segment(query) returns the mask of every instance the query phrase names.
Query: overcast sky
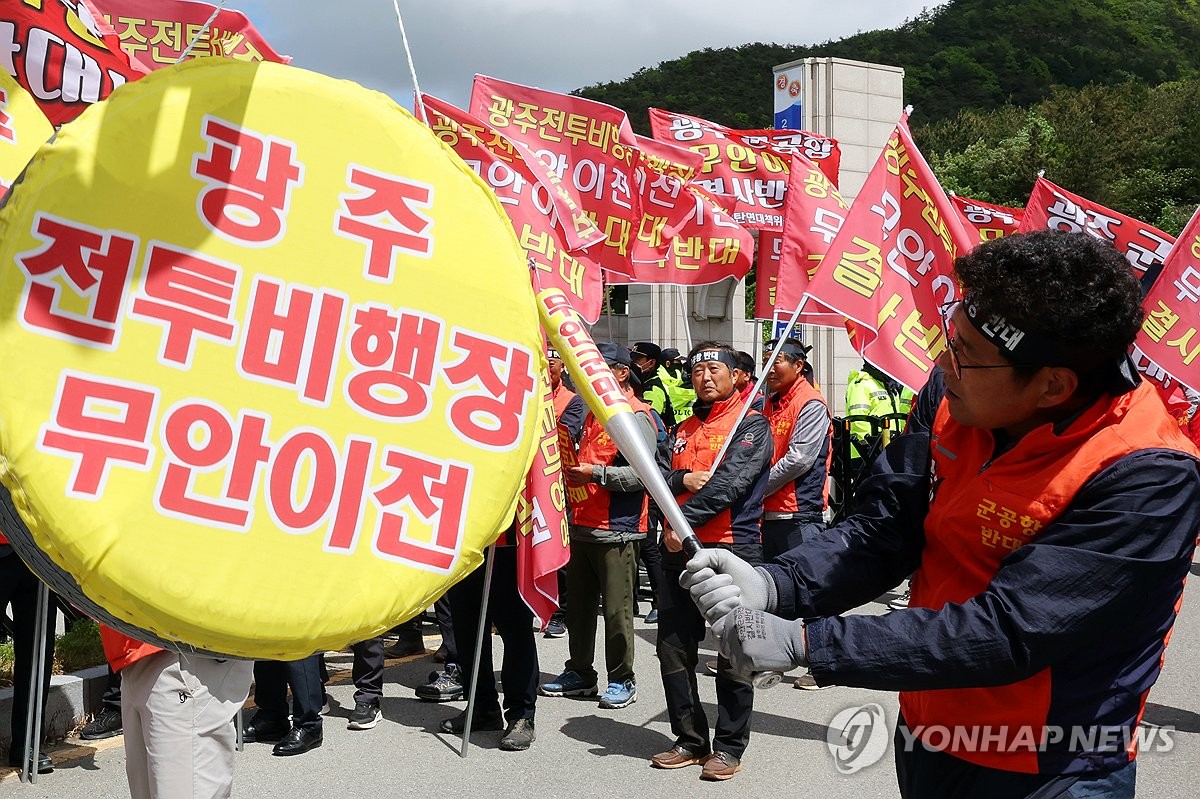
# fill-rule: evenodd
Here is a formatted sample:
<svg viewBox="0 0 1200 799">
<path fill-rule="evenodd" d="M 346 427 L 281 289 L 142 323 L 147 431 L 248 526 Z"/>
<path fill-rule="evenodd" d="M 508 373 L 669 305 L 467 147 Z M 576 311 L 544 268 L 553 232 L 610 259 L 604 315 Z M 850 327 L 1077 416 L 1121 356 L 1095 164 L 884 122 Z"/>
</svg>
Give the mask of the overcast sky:
<svg viewBox="0 0 1200 799">
<path fill-rule="evenodd" d="M 622 80 L 637 71 L 706 47 L 716 48 L 763 41 L 802 47 L 868 30 L 894 27 L 939 3 L 934 0 L 755 0 L 751 3 L 717 0 L 399 0 L 421 90 L 465 108 L 475 72 L 563 93 L 599 82 Z M 229 0 L 227 7 L 245 12 L 275 50 L 293 57 L 293 65 L 341 78 L 347 78 L 392 96 L 411 109 L 412 85 L 392 0 L 337 0 L 315 3 L 292 0 Z M 763 96 L 771 92 L 771 75 L 763 75 Z"/>
</svg>

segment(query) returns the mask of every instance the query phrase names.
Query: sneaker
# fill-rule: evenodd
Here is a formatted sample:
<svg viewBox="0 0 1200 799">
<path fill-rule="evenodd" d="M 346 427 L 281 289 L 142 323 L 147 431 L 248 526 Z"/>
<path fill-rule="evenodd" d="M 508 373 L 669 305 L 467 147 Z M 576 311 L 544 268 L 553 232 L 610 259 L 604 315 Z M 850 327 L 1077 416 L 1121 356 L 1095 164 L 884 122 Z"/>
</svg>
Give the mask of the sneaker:
<svg viewBox="0 0 1200 799">
<path fill-rule="evenodd" d="M 635 702 L 637 698 L 636 684 L 632 679 L 627 681 L 610 683 L 599 701 L 599 707 L 606 709 L 618 709 L 623 708 Z"/>
<path fill-rule="evenodd" d="M 496 731 L 504 729 L 504 719 L 501 711 L 498 707 L 490 712 L 476 713 L 472 720 L 472 731 Z M 460 734 L 464 732 L 466 720 L 466 710 L 457 715 L 441 722 L 440 726 L 441 732 Z"/>
<path fill-rule="evenodd" d="M 449 663 L 444 670 L 431 672 L 427 684 L 416 686 L 415 691 L 417 698 L 426 701 L 440 702 L 461 700 L 464 695 L 464 689 L 461 683 L 461 672 L 457 664 Z"/>
<path fill-rule="evenodd" d="M 891 610 L 897 610 L 908 609 L 911 597 L 911 590 L 906 590 L 899 596 L 888 603 L 887 607 Z"/>
<path fill-rule="evenodd" d="M 351 730 L 363 730 L 370 729 L 377 725 L 382 716 L 378 702 L 357 702 L 346 727 Z"/>
<path fill-rule="evenodd" d="M 590 684 L 574 671 L 567 670 L 551 681 L 540 686 L 539 693 L 545 696 L 596 696 L 599 688 L 594 680 Z"/>
<path fill-rule="evenodd" d="M 567 635 L 567 629 L 563 620 L 556 616 L 551 618 L 544 632 L 544 637 L 549 638 L 561 638 Z"/>
<path fill-rule="evenodd" d="M 87 740 L 95 740 L 104 739 L 122 734 L 123 730 L 122 723 L 122 717 L 120 711 L 104 706 L 93 719 L 80 730 L 80 738 Z"/>
<path fill-rule="evenodd" d="M 742 770 L 739 759 L 726 752 L 714 751 L 711 756 L 704 761 L 700 779 L 707 781 L 723 781 L 729 779 Z"/>
<path fill-rule="evenodd" d="M 658 623 L 658 612 L 657 608 L 652 608 L 645 618 L 645 623 L 652 625 Z"/>
<path fill-rule="evenodd" d="M 832 687 L 832 685 L 818 685 L 812 675 L 810 671 L 801 676 L 794 681 L 794 687 L 798 689 L 807 690 L 823 690 Z"/>
<path fill-rule="evenodd" d="M 511 722 L 507 727 L 499 743 L 499 748 L 506 751 L 521 751 L 529 749 L 536 737 L 533 719 L 526 719 L 522 718 Z"/>
</svg>

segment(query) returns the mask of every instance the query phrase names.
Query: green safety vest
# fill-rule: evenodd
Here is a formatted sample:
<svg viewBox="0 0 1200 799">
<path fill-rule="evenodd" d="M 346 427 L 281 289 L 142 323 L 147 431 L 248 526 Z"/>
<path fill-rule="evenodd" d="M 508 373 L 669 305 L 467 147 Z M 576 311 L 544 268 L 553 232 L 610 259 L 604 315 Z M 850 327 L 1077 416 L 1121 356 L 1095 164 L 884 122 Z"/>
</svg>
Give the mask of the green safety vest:
<svg viewBox="0 0 1200 799">
<path fill-rule="evenodd" d="M 659 376 L 671 402 L 676 424 L 693 415 L 692 405 L 696 398 L 696 394 L 691 385 L 690 376 L 683 372 L 677 377 L 661 365 L 656 372 Z M 684 377 L 687 377 L 687 386 L 684 385 Z"/>
<path fill-rule="evenodd" d="M 846 394 L 846 416 L 863 415 L 872 416 L 882 419 L 890 414 L 903 414 L 907 417 L 916 393 L 904 387 L 898 396 L 890 394 L 884 385 L 866 371 L 854 370 L 849 373 Z M 875 429 L 869 422 L 857 421 L 850 424 L 851 440 L 851 456 L 855 458 L 862 457 L 854 444 L 854 440 L 862 440 L 875 433 Z M 885 426 L 893 432 L 899 432 L 903 426 L 898 420 L 888 419 Z"/>
</svg>

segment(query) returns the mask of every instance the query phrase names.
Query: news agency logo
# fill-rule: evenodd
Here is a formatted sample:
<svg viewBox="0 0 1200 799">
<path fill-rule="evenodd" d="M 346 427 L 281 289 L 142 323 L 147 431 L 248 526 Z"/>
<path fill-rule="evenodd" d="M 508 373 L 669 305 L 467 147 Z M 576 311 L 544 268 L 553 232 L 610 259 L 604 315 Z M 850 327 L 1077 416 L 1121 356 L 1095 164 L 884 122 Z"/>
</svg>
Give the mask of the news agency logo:
<svg viewBox="0 0 1200 799">
<path fill-rule="evenodd" d="M 1140 752 L 1170 753 L 1174 747 L 1175 726 L 1140 725 L 1133 730 L 1118 726 L 1063 727 L 1051 726 L 964 726 L 920 725 L 913 728 L 900 727 L 898 742 L 902 751 L 911 752 L 918 746 L 933 750 L 959 752 L 1041 752 L 1052 749 L 1081 753 L 1122 752 L 1134 749 Z M 833 717 L 827 730 L 827 743 L 838 773 L 851 775 L 881 760 L 887 751 L 891 736 L 884 710 L 876 702 L 844 709 Z"/>
<path fill-rule="evenodd" d="M 851 775 L 879 761 L 887 751 L 889 737 L 888 724 L 882 707 L 874 702 L 866 705 L 844 709 L 833 717 L 827 730 L 827 744 L 834 759 L 836 769 L 840 774 Z"/>
</svg>

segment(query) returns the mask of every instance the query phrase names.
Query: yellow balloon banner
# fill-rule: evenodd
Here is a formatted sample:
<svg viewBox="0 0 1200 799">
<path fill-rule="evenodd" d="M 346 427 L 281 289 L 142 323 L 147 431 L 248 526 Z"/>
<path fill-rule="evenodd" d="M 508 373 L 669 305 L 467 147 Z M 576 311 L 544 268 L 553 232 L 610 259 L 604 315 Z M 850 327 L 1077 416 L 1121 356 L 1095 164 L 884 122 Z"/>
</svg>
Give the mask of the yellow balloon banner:
<svg viewBox="0 0 1200 799">
<path fill-rule="evenodd" d="M 287 659 L 365 639 L 416 613 L 481 561 L 481 550 L 509 525 L 536 443 L 542 340 L 523 253 L 494 194 L 443 143 L 390 99 L 350 83 L 276 64 L 203 59 L 154 72 L 92 107 L 40 151 L 0 215 L 0 338 L 6 371 L 0 386 L 0 476 L 37 547 L 112 621 L 157 640 L 243 657 Z"/>
<path fill-rule="evenodd" d="M 4 70 L 0 69 L 0 195 L 9 188 L 26 166 L 39 147 L 50 139 L 54 132 L 53 127 L 31 96 Z"/>
</svg>

